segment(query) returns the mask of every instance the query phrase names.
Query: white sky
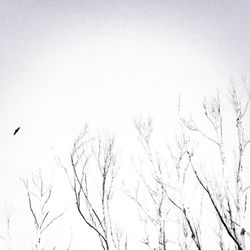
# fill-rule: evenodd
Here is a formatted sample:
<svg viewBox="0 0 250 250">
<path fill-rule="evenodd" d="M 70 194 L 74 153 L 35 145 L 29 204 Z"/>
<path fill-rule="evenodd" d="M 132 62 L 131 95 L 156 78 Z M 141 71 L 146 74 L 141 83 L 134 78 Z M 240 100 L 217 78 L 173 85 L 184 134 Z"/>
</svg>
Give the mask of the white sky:
<svg viewBox="0 0 250 250">
<path fill-rule="evenodd" d="M 248 75 L 250 64 L 250 1 L 173 1 L 167 0 L 125 1 L 35 0 L 0 0 L 0 153 L 0 203 L 11 203 L 15 213 L 19 214 L 26 209 L 21 201 L 25 195 L 18 177 L 23 176 L 40 167 L 52 171 L 55 167 L 54 154 L 66 160 L 70 151 L 73 138 L 83 127 L 85 121 L 95 129 L 108 129 L 118 135 L 120 148 L 127 148 L 134 135 L 132 120 L 138 115 L 151 115 L 165 131 L 166 135 L 175 131 L 177 95 L 181 94 L 188 110 L 193 113 L 205 95 L 211 95 L 218 89 L 226 93 L 230 78 L 240 79 L 242 73 Z M 16 137 L 11 136 L 17 126 L 22 126 Z"/>
</svg>

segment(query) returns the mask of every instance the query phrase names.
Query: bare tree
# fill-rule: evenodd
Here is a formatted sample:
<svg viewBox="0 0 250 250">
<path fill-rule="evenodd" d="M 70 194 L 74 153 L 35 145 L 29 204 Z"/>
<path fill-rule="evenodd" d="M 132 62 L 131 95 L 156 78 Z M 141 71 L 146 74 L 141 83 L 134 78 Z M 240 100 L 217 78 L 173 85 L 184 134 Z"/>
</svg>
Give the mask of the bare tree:
<svg viewBox="0 0 250 250">
<path fill-rule="evenodd" d="M 170 156 L 169 162 L 166 157 L 160 156 L 159 151 L 155 149 L 152 142 L 153 126 L 151 119 L 146 120 L 138 119 L 134 122 L 138 135 L 138 139 L 142 146 L 146 155 L 147 161 L 142 161 L 141 164 L 143 168 L 142 171 L 137 170 L 140 180 L 138 186 L 134 195 L 127 191 L 128 195 L 138 206 L 140 213 L 140 217 L 144 223 L 145 231 L 145 238 L 143 242 L 149 249 L 157 249 L 161 250 L 177 248 L 183 249 L 190 249 L 192 241 L 197 249 L 202 249 L 202 246 L 200 237 L 201 233 L 200 224 L 200 220 L 195 220 L 191 215 L 189 211 L 190 209 L 186 201 L 190 198 L 185 196 L 184 191 L 186 187 L 186 176 L 190 165 L 188 161 L 187 152 L 191 146 L 189 140 L 184 133 L 176 137 L 176 149 L 172 146 L 168 145 L 168 152 Z M 157 235 L 158 242 L 154 243 L 152 235 Z M 150 225 L 154 228 L 150 230 L 147 229 Z M 146 193 L 149 198 L 145 199 Z M 140 198 L 139 193 L 143 194 Z"/>
<path fill-rule="evenodd" d="M 52 193 L 52 188 L 51 184 L 46 185 L 40 169 L 39 168 L 38 175 L 32 174 L 30 179 L 21 179 L 25 187 L 27 194 L 29 210 L 33 218 L 36 232 L 36 238 L 33 249 L 38 250 L 46 249 L 46 242 L 43 236 L 44 234 L 51 225 L 64 214 L 64 212 L 59 214 L 55 216 L 51 216 L 51 211 L 49 205 L 51 201 Z M 52 248 L 56 250 L 56 247 Z"/>
<path fill-rule="evenodd" d="M 9 208 L 6 204 L 4 213 L 5 217 L 4 215 L 6 229 L 4 235 L 2 232 L 0 235 L 0 239 L 3 241 L 6 248 L 6 249 L 11 250 L 13 249 L 12 244 L 12 239 L 11 235 L 10 228 L 12 213 L 10 208 Z"/>
<path fill-rule="evenodd" d="M 62 166 L 68 177 L 75 199 L 77 210 L 86 225 L 96 233 L 99 238 L 101 246 L 104 250 L 115 249 L 127 249 L 127 245 L 126 240 L 123 239 L 123 234 L 114 224 L 111 214 L 111 203 L 115 189 L 114 182 L 118 172 L 119 168 L 116 161 L 117 157 L 115 150 L 115 142 L 114 137 L 107 135 L 91 137 L 89 131 L 87 124 L 83 131 L 74 141 L 73 148 L 70 155 L 71 169 Z M 124 244 L 121 242 L 125 241 Z"/>
<path fill-rule="evenodd" d="M 166 186 L 167 186 L 166 178 L 169 178 L 165 164 L 160 158 L 158 152 L 153 148 L 152 143 L 153 124 L 151 119 L 144 120 L 140 118 L 133 121 L 138 134 L 138 139 L 143 148 L 147 160 L 141 163 L 143 170 L 137 170 L 139 181 L 134 195 L 126 189 L 127 195 L 135 202 L 138 207 L 140 217 L 144 224 L 145 236 L 142 242 L 146 245 L 148 249 L 153 249 L 166 250 L 169 243 L 175 243 L 167 236 L 167 230 L 168 216 L 170 211 L 169 202 L 167 198 Z M 155 236 L 157 240 L 153 240 Z"/>
<path fill-rule="evenodd" d="M 244 170 L 243 158 L 246 148 L 250 141 L 246 136 L 243 124 L 243 120 L 247 112 L 250 98 L 250 91 L 245 87 L 246 101 L 244 102 L 244 97 L 240 97 L 235 87 L 231 87 L 230 92 L 230 101 L 232 105 L 235 116 L 235 123 L 237 142 L 236 146 L 237 152 L 235 156 L 235 165 L 226 160 L 224 146 L 223 119 L 221 107 L 221 102 L 218 94 L 210 103 L 204 102 L 203 106 L 204 114 L 208 121 L 212 126 L 215 137 L 210 136 L 197 126 L 193 120 L 186 120 L 180 114 L 180 118 L 182 122 L 188 130 L 198 133 L 217 147 L 221 161 L 221 176 L 211 180 L 208 180 L 206 176 L 204 181 L 198 173 L 193 160 L 193 154 L 187 153 L 189 157 L 189 161 L 198 182 L 207 195 L 213 207 L 219 223 L 219 230 L 217 234 L 219 237 L 219 245 L 220 249 L 229 249 L 230 245 L 226 239 L 225 235 L 227 235 L 232 242 L 235 249 L 242 250 L 246 249 L 245 242 L 245 236 L 249 234 L 244 224 L 247 208 L 247 194 L 249 185 L 246 181 L 243 174 Z M 233 178 L 227 178 L 230 172 L 233 172 Z M 180 105 L 179 107 L 179 115 L 180 113 Z"/>
<path fill-rule="evenodd" d="M 180 249 L 184 250 L 192 248 L 192 242 L 196 248 L 200 250 L 204 248 L 202 247 L 201 234 L 201 227 L 200 223 L 202 214 L 202 197 L 201 195 L 199 219 L 197 215 L 195 220 L 191 214 L 189 205 L 192 198 L 194 190 L 189 196 L 185 193 L 185 189 L 192 190 L 190 183 L 186 184 L 186 179 L 189 172 L 189 167 L 190 165 L 187 156 L 187 152 L 193 152 L 193 145 L 190 145 L 190 139 L 183 133 L 180 134 L 182 135 L 176 136 L 175 142 L 176 140 L 177 149 L 174 153 L 174 146 L 168 145 L 168 150 L 170 154 L 172 160 L 174 164 L 175 174 L 171 175 L 172 184 L 175 188 L 173 194 L 168 194 L 168 198 L 170 202 L 174 205 L 174 208 L 177 208 L 177 222 L 178 226 L 179 236 L 178 240 Z M 195 204 L 196 208 L 199 205 Z M 177 199 L 178 201 L 174 200 Z M 189 202 L 186 201 L 189 200 Z"/>
</svg>

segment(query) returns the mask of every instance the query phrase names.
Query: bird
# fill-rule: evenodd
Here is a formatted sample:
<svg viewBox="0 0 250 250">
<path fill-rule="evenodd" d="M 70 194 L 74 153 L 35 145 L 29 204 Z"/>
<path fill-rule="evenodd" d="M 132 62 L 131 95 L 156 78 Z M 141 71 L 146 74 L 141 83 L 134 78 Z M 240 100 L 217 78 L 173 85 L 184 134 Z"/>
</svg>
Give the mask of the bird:
<svg viewBox="0 0 250 250">
<path fill-rule="evenodd" d="M 20 128 L 19 126 L 17 129 L 16 128 L 13 134 L 14 135 L 16 135 Z"/>
</svg>

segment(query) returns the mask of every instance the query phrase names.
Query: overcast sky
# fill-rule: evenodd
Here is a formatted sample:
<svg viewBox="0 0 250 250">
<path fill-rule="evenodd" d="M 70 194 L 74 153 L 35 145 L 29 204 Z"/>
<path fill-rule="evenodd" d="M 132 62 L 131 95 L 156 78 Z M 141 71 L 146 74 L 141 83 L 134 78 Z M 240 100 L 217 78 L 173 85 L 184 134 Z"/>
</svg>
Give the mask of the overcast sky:
<svg viewBox="0 0 250 250">
<path fill-rule="evenodd" d="M 64 157 L 69 152 L 73 138 L 86 122 L 97 129 L 108 129 L 120 135 L 120 145 L 126 146 L 125 138 L 133 129 L 131 122 L 138 115 L 149 115 L 166 125 L 172 126 L 169 117 L 174 117 L 179 93 L 185 99 L 189 111 L 196 110 L 195 105 L 206 95 L 211 95 L 218 89 L 226 92 L 231 77 L 239 83 L 242 74 L 249 75 L 250 63 L 250 1 L 230 1 L 203 0 L 199 1 L 141 0 L 127 1 L 117 0 L 60 0 L 0 0 L 0 150 L 0 202 L 14 202 L 13 207 L 18 206 L 13 200 L 18 198 L 22 191 L 18 191 L 19 177 L 39 167 L 51 169 L 54 165 L 54 155 Z M 16 137 L 11 136 L 17 126 L 22 126 Z"/>
</svg>

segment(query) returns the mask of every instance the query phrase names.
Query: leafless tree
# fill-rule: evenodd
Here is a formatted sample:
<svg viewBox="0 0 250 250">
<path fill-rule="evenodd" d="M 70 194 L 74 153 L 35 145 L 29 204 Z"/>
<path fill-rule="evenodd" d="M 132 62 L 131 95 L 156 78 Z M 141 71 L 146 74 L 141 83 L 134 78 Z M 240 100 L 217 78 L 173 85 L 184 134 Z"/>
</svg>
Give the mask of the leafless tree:
<svg viewBox="0 0 250 250">
<path fill-rule="evenodd" d="M 44 178 L 40 169 L 39 168 L 38 175 L 32 174 L 30 179 L 21 179 L 25 187 L 27 194 L 29 210 L 33 218 L 36 232 L 36 238 L 33 249 L 36 250 L 41 250 L 46 249 L 47 244 L 43 236 L 44 234 L 51 225 L 64 214 L 64 212 L 52 217 L 51 212 L 50 205 L 52 194 L 52 188 L 51 184 L 47 185 L 45 183 Z M 56 250 L 56 247 L 52 248 Z"/>
<path fill-rule="evenodd" d="M 177 147 L 172 146 L 168 145 L 168 150 L 175 167 L 175 174 L 172 173 L 171 178 L 172 184 L 175 188 L 173 193 L 168 195 L 168 199 L 177 210 L 177 219 L 179 235 L 178 241 L 179 243 L 179 248 L 183 250 L 190 249 L 193 243 L 196 248 L 200 250 L 204 248 L 202 247 L 201 234 L 201 226 L 200 224 L 202 212 L 202 195 L 200 202 L 200 208 L 199 219 L 196 215 L 196 219 L 192 217 L 189 206 L 190 201 L 188 202 L 185 200 L 192 200 L 193 192 L 190 183 L 186 184 L 186 179 L 189 172 L 189 166 L 190 166 L 187 155 L 189 151 L 193 153 L 193 145 L 190 145 L 190 139 L 182 132 L 175 140 Z M 191 195 L 186 195 L 185 189 L 188 189 Z M 195 204 L 195 206 L 199 206 L 199 204 Z M 172 149 L 176 148 L 175 151 Z M 175 200 L 178 199 L 178 201 Z"/>
<path fill-rule="evenodd" d="M 168 161 L 160 155 L 159 151 L 155 149 L 152 142 L 153 126 L 151 119 L 144 120 L 138 119 L 134 122 L 138 135 L 138 139 L 142 146 L 146 155 L 147 161 L 142 161 L 141 164 L 143 168 L 142 171 L 137 170 L 140 180 L 138 187 L 134 195 L 127 191 L 128 195 L 138 206 L 142 220 L 145 226 L 145 238 L 143 242 L 149 249 L 157 249 L 161 250 L 177 248 L 183 249 L 190 249 L 192 241 L 198 249 L 202 249 L 202 246 L 200 237 L 201 231 L 199 222 L 192 218 L 185 200 L 188 200 L 183 192 L 186 187 L 186 177 L 189 167 L 187 152 L 191 146 L 189 140 L 183 132 L 181 136 L 176 136 L 176 149 L 168 144 L 168 155 L 170 155 L 170 160 Z M 158 240 L 155 244 L 152 239 L 153 232 L 157 236 Z M 154 230 L 146 230 L 149 225 L 153 226 Z M 141 199 L 148 194 L 149 200 Z M 144 195 L 139 196 L 140 190 Z M 178 230 L 180 235 L 176 237 Z M 171 233 L 176 230 L 176 233 Z"/>
<path fill-rule="evenodd" d="M 11 250 L 13 249 L 12 244 L 11 232 L 10 231 L 11 217 L 12 213 L 10 208 L 6 206 L 5 205 L 5 210 L 4 214 L 5 223 L 6 228 L 5 233 L 1 233 L 0 235 L 0 239 L 3 241 L 6 248 L 6 249 Z"/>
<path fill-rule="evenodd" d="M 151 118 L 144 120 L 140 118 L 133 121 L 138 135 L 138 139 L 143 148 L 143 150 L 146 155 L 146 161 L 141 162 L 143 169 L 141 170 L 137 169 L 139 180 L 136 190 L 134 194 L 126 190 L 127 195 L 135 202 L 139 210 L 139 214 L 141 219 L 144 223 L 145 237 L 143 241 L 142 241 L 148 249 L 153 249 L 166 250 L 169 243 L 173 244 L 174 243 L 167 234 L 168 215 L 170 211 L 169 202 L 166 190 L 168 175 L 165 163 L 159 156 L 158 152 L 153 147 L 152 142 L 153 124 Z M 153 240 L 155 236 L 158 240 Z"/>
<path fill-rule="evenodd" d="M 67 168 L 62 165 L 70 183 L 75 199 L 77 210 L 86 225 L 96 233 L 99 238 L 101 246 L 104 250 L 115 249 L 127 249 L 127 243 L 123 236 L 122 232 L 119 228 L 115 226 L 111 213 L 112 213 L 111 204 L 115 189 L 114 182 L 119 169 L 117 162 L 117 155 L 115 151 L 115 138 L 108 135 L 91 136 L 87 124 L 82 133 L 80 133 L 74 141 L 73 148 L 70 157 L 71 169 Z"/>
<path fill-rule="evenodd" d="M 223 122 L 222 107 L 219 94 L 214 98 L 212 98 L 210 103 L 204 101 L 203 107 L 205 116 L 207 120 L 212 126 L 214 133 L 214 137 L 210 136 L 197 126 L 193 120 L 186 120 L 180 113 L 180 105 L 179 110 L 180 118 L 182 122 L 188 130 L 198 133 L 207 140 L 217 147 L 221 162 L 220 166 L 221 170 L 220 178 L 211 179 L 209 180 L 206 176 L 202 178 L 195 166 L 193 154 L 187 151 L 189 162 L 192 167 L 193 171 L 198 182 L 207 195 L 211 203 L 217 217 L 219 224 L 219 230 L 217 234 L 219 237 L 219 245 L 220 249 L 229 249 L 230 245 L 226 239 L 225 235 L 227 235 L 231 241 L 235 249 L 242 250 L 246 250 L 245 241 L 246 235 L 249 235 L 249 231 L 244 224 L 247 208 L 247 193 L 249 189 L 249 179 L 245 179 L 244 172 L 246 165 L 243 164 L 246 148 L 250 141 L 247 137 L 244 128 L 243 121 L 248 109 L 250 97 L 250 92 L 245 86 L 244 93 L 246 95 L 245 102 L 243 96 L 240 97 L 234 85 L 230 90 L 230 101 L 232 105 L 235 117 L 235 123 L 237 142 L 235 147 L 237 152 L 235 156 L 235 163 L 231 163 L 229 158 L 227 161 L 224 146 L 224 126 L 226 126 Z M 228 178 L 230 172 L 233 172 L 233 178 Z"/>
</svg>

